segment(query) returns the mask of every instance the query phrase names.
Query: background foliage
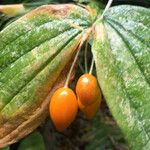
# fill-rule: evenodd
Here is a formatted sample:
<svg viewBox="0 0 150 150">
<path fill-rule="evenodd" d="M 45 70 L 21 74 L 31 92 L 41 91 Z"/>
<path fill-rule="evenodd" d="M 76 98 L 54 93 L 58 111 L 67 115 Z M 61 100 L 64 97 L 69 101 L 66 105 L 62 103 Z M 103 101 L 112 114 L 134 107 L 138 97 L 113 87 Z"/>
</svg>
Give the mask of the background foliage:
<svg viewBox="0 0 150 150">
<path fill-rule="evenodd" d="M 111 115 L 104 100 L 96 117 L 90 122 L 84 119 L 84 117 L 80 112 L 78 115 L 75 122 L 62 134 L 56 132 L 49 118 L 34 132 L 26 137 L 26 138 L 17 143 L 5 148 L 0 150 L 58 150 L 81 150 L 79 149 L 86 150 L 127 150 L 128 148 L 119 129 L 116 124 Z M 6 4 L 23 3 L 27 8 L 32 9 L 37 6 L 44 4 L 53 3 L 63 3 L 74 2 L 71 0 L 28 0 L 24 1 L 20 0 L 1 0 L 0 4 Z M 145 7 L 150 7 L 150 0 L 114 0 L 113 5 L 127 4 L 144 6 Z M 6 26 L 7 24 L 21 16 L 12 17 L 12 18 L 0 13 L 0 30 Z M 78 78 L 83 72 L 84 61 L 83 60 L 83 51 L 82 51 L 79 58 L 79 68 L 77 71 L 75 79 L 71 86 L 74 88 L 75 83 Z M 81 2 L 86 4 L 89 0 L 74 0 L 75 3 Z M 88 61 L 91 62 L 91 54 L 89 46 L 88 57 Z M 105 4 L 108 0 L 103 0 L 102 3 Z"/>
</svg>

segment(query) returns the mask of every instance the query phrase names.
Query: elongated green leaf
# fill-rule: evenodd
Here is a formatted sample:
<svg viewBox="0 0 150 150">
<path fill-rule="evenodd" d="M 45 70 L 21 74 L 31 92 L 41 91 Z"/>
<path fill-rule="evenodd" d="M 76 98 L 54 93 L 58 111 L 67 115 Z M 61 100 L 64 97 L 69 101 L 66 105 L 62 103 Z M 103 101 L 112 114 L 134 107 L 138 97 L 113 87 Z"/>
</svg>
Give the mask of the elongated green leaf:
<svg viewBox="0 0 150 150">
<path fill-rule="evenodd" d="M 11 24 L 0 32 L 0 105 L 0 147 L 1 147 L 14 142 L 30 132 L 40 124 L 47 114 L 46 108 L 48 108 L 49 98 L 46 99 L 52 89 L 62 82 L 66 77 L 67 71 L 69 68 L 65 68 L 72 58 L 81 40 L 82 36 L 89 26 L 91 25 L 92 21 L 90 13 L 84 8 L 73 5 L 44 5 L 32 11 Z"/>
<path fill-rule="evenodd" d="M 43 139 L 40 133 L 38 132 L 33 132 L 33 133 L 29 135 L 24 139 L 23 140 L 20 144 L 18 148 L 18 150 L 46 150 L 45 147 Z"/>
<path fill-rule="evenodd" d="M 108 10 L 104 17 L 104 22 L 102 23 L 98 22 L 96 26 L 95 36 L 95 40 L 93 44 L 93 52 L 96 63 L 97 73 L 99 82 L 109 107 L 112 113 L 123 133 L 131 149 L 136 150 L 146 150 L 150 148 L 150 82 L 150 47 L 149 43 L 150 39 L 150 10 L 145 8 L 130 6 L 118 6 Z"/>
</svg>

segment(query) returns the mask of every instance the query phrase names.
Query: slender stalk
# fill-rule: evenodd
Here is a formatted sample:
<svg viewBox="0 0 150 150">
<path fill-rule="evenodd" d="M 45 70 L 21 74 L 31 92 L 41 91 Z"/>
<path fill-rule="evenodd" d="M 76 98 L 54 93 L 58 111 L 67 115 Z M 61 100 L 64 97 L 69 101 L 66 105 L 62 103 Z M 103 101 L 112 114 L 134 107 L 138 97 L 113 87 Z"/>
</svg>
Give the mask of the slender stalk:
<svg viewBox="0 0 150 150">
<path fill-rule="evenodd" d="M 76 54 L 73 62 L 70 69 L 65 83 L 64 87 L 68 87 L 69 81 L 74 67 L 76 62 L 79 55 L 79 53 L 84 42 L 88 37 L 94 26 L 93 24 L 92 28 L 89 28 L 85 34 L 84 34 L 82 39 L 77 49 L 78 50 Z M 111 5 L 113 1 L 114 0 L 109 0 L 100 18 L 100 20 L 104 18 L 103 17 L 105 13 L 109 8 Z M 94 59 L 92 59 L 91 67 L 89 73 L 91 74 L 93 69 L 94 63 Z"/>
<path fill-rule="evenodd" d="M 101 16 L 100 15 L 100 20 L 104 18 L 103 17 L 105 13 L 110 7 L 113 1 L 114 0 L 109 0 Z"/>
<path fill-rule="evenodd" d="M 91 66 L 90 69 L 89 74 L 93 74 L 92 73 L 94 66 L 94 58 L 92 58 Z"/>
<path fill-rule="evenodd" d="M 102 14 L 99 19 L 102 20 L 106 11 L 109 9 L 113 1 L 114 0 L 109 0 Z M 91 66 L 90 69 L 89 74 L 92 74 L 93 69 L 94 65 L 94 58 L 92 58 Z M 93 29 L 95 25 L 95 24 L 94 22 Z"/>
<path fill-rule="evenodd" d="M 84 34 L 79 45 L 77 49 L 77 52 L 74 59 L 68 74 L 67 77 L 64 87 L 68 87 L 69 81 L 71 77 L 72 72 L 78 57 L 82 46 L 85 41 L 88 37 L 92 29 L 93 28 L 89 28 Z"/>
<path fill-rule="evenodd" d="M 70 69 L 65 83 L 64 87 L 68 87 L 69 81 L 71 77 L 72 72 L 78 57 L 80 52 L 81 48 L 82 45 L 80 44 L 78 48 L 78 50 L 76 54 Z"/>
<path fill-rule="evenodd" d="M 85 68 L 85 73 L 89 72 L 88 71 L 87 60 L 87 52 L 88 46 L 88 42 L 86 42 L 84 54 L 84 58 Z"/>
</svg>

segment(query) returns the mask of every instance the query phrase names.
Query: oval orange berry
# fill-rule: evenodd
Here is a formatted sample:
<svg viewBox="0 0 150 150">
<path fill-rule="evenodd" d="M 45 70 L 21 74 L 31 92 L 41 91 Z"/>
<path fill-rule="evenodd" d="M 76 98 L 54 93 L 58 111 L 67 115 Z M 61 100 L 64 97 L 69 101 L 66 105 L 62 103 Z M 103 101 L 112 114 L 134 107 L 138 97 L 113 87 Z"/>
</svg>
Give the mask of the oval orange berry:
<svg viewBox="0 0 150 150">
<path fill-rule="evenodd" d="M 67 88 L 63 87 L 55 91 L 51 99 L 49 107 L 50 115 L 56 129 L 60 132 L 64 131 L 68 126 L 72 123 L 76 116 L 78 108 L 77 100 L 76 96 L 73 91 L 69 88 Z"/>
<path fill-rule="evenodd" d="M 86 119 L 90 120 L 93 119 L 93 118 L 99 109 L 102 99 L 100 96 L 95 102 L 90 105 L 86 106 L 81 103 L 80 99 L 78 99 L 78 104 L 80 109 L 84 114 L 86 118 Z"/>
<path fill-rule="evenodd" d="M 86 106 L 89 105 L 93 103 L 97 100 L 97 98 L 101 96 L 101 92 L 99 87 L 98 84 L 97 80 L 93 75 L 89 74 L 83 74 L 79 79 L 76 86 L 76 91 L 77 95 L 80 100 L 82 104 Z"/>
</svg>

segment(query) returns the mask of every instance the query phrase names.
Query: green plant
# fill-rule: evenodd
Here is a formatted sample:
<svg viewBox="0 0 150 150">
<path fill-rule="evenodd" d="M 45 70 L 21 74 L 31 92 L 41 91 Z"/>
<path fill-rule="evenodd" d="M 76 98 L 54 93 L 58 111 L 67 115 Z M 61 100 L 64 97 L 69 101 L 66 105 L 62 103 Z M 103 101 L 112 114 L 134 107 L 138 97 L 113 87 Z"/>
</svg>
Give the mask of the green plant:
<svg viewBox="0 0 150 150">
<path fill-rule="evenodd" d="M 149 83 L 150 79 L 150 67 L 149 69 L 150 61 L 150 51 L 149 42 L 150 38 L 149 33 L 150 33 L 149 26 L 150 13 L 149 9 L 141 8 L 143 7 L 127 6 L 120 6 L 109 9 L 111 10 L 105 14 L 105 18 L 103 22 L 98 21 L 95 30 L 96 33 L 92 48 L 96 64 L 98 79 L 107 102 L 110 109 L 112 113 L 123 133 L 131 149 L 141 150 L 142 149 L 150 149 L 149 136 L 149 117 L 148 113 L 149 109 L 150 91 L 150 87 Z"/>
<path fill-rule="evenodd" d="M 50 5 L 42 6 L 32 11 L 5 27 L 0 33 L 1 40 L 0 41 L 0 134 L 0 148 L 15 142 L 29 133 L 39 125 L 44 120 L 47 115 L 47 110 L 50 96 L 57 88 L 63 85 L 70 68 L 69 64 L 76 54 L 75 61 L 79 53 L 79 49 L 86 39 L 92 46 L 92 51 L 96 65 L 97 76 L 104 96 L 112 114 L 120 128 L 130 148 L 134 150 L 146 150 L 150 148 L 149 129 L 149 121 L 150 117 L 149 113 L 150 97 L 150 47 L 149 43 L 150 39 L 150 10 L 145 8 L 125 5 L 113 7 L 109 9 L 111 2 L 110 0 L 103 12 L 101 5 L 95 5 L 99 2 L 92 0 L 88 6 L 79 6 L 71 4 L 61 5 Z M 69 82 L 73 68 L 72 66 L 67 79 L 67 85 Z"/>
<path fill-rule="evenodd" d="M 83 8 L 70 4 L 66 5 L 48 5 L 42 6 L 32 11 L 6 27 L 0 34 L 2 38 L 0 41 L 0 47 L 1 51 L 0 56 L 1 75 L 0 73 L 1 87 L 0 94 L 1 98 L 0 109 L 1 110 L 0 117 L 0 147 L 14 142 L 30 132 L 40 124 L 44 120 L 48 113 L 46 110 L 49 102 L 49 98 L 46 99 L 54 89 L 62 85 L 66 76 L 67 72 L 70 67 L 68 65 L 72 58 L 76 49 L 82 38 L 82 34 L 86 31 L 91 22 L 91 17 L 89 12 Z M 20 132 L 18 137 L 18 131 Z"/>
</svg>

